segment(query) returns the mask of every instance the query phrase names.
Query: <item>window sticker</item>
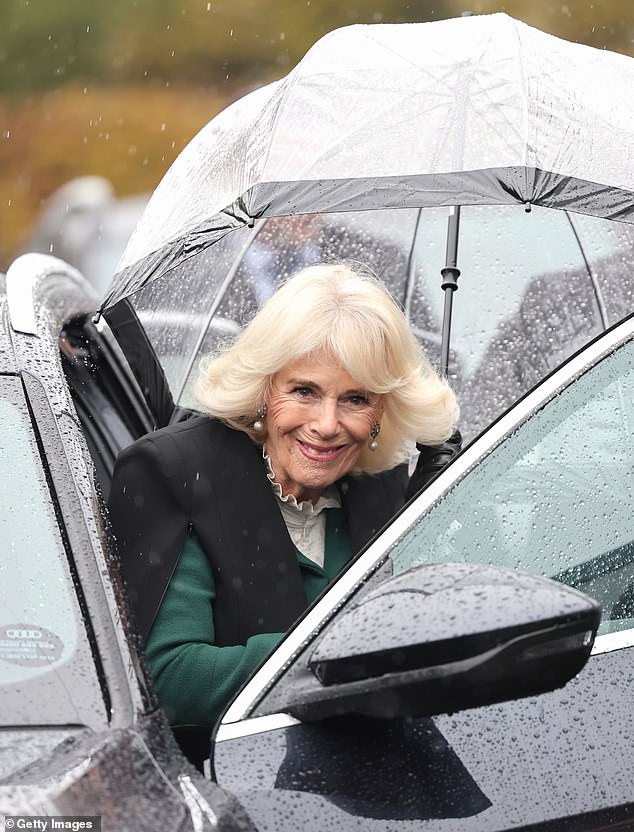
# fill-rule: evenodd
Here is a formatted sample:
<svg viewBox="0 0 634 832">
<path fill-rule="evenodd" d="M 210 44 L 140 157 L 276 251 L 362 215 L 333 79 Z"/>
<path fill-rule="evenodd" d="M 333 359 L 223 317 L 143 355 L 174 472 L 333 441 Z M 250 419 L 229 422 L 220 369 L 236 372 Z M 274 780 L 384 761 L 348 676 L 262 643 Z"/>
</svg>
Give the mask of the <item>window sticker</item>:
<svg viewBox="0 0 634 832">
<path fill-rule="evenodd" d="M 63 642 L 59 637 L 49 630 L 38 625 L 20 623 L 0 626 L 0 659 L 15 665 L 32 667 L 51 665 L 60 659 L 63 649 Z"/>
</svg>

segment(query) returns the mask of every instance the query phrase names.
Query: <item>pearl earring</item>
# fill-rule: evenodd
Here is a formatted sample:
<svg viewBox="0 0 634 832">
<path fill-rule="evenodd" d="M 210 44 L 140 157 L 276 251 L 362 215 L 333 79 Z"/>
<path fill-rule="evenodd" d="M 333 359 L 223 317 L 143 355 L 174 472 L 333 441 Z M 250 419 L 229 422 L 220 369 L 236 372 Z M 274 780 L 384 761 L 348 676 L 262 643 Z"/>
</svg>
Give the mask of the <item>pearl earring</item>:
<svg viewBox="0 0 634 832">
<path fill-rule="evenodd" d="M 374 452 L 378 447 L 377 438 L 380 432 L 380 423 L 376 422 L 371 428 L 370 433 L 371 440 L 369 443 L 369 449 Z"/>
<path fill-rule="evenodd" d="M 253 424 L 253 429 L 258 433 L 264 431 L 264 419 L 266 415 L 266 406 L 264 405 L 257 411 L 256 415 L 256 419 Z"/>
</svg>

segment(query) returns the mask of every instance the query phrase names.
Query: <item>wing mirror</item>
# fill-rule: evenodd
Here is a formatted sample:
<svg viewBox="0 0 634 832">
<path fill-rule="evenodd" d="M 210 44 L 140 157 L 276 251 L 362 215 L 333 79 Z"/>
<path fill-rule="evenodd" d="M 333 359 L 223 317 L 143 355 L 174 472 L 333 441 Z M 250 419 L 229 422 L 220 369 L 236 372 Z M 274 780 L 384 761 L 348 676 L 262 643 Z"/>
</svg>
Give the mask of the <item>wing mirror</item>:
<svg viewBox="0 0 634 832">
<path fill-rule="evenodd" d="M 297 679 L 283 709 L 302 720 L 316 720 L 353 712 L 375 717 L 431 716 L 538 694 L 561 687 L 581 670 L 590 654 L 602 612 L 596 602 L 574 589 L 544 578 L 495 567 L 466 564 L 419 565 L 385 581 L 353 602 L 324 629 L 307 661 L 310 672 Z"/>
</svg>

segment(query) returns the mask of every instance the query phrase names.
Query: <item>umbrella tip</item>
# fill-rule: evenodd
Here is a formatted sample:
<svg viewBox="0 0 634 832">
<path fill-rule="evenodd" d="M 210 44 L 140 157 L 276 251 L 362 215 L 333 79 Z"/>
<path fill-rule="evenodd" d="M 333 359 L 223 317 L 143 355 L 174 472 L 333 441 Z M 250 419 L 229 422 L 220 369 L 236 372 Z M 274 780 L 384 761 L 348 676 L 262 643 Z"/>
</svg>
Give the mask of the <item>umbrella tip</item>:
<svg viewBox="0 0 634 832">
<path fill-rule="evenodd" d="M 524 209 L 526 213 L 530 213 L 532 210 L 532 206 L 530 201 L 526 201 L 524 205 Z"/>
</svg>

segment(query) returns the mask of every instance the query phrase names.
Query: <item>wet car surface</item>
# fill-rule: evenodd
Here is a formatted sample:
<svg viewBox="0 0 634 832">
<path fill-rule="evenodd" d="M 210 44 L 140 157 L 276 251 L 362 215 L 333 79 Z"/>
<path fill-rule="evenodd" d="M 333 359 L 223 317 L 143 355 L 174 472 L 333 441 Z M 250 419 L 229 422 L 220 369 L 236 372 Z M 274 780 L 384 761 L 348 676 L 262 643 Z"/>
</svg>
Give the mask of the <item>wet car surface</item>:
<svg viewBox="0 0 634 832">
<path fill-rule="evenodd" d="M 0 595 L 0 812 L 7 815 L 100 815 L 103 830 L 151 830 L 164 823 L 175 829 L 250 829 L 251 825 L 235 800 L 200 775 L 182 756 L 148 685 L 130 625 L 90 455 L 61 369 L 59 337 L 62 322 L 89 309 L 95 300 L 84 280 L 70 269 L 56 270 L 53 259 L 36 260 L 33 272 L 20 271 L 0 280 L 0 446 L 2 455 L 0 517 L 3 580 Z M 47 272 L 41 263 L 54 264 Z"/>
</svg>

